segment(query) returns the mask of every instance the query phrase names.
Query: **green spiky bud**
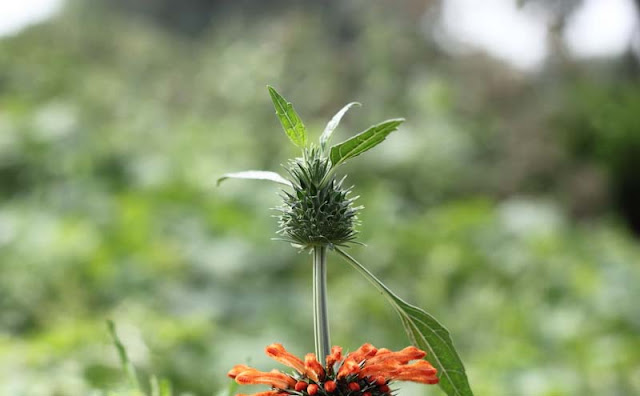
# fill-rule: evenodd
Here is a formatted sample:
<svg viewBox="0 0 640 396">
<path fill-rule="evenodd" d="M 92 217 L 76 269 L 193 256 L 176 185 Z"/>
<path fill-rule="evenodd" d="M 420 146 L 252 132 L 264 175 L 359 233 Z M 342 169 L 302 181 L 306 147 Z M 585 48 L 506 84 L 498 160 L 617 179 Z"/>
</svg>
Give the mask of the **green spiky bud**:
<svg viewBox="0 0 640 396">
<path fill-rule="evenodd" d="M 351 188 L 342 187 L 344 179 L 338 180 L 330 173 L 331 165 L 330 160 L 322 155 L 321 151 L 315 148 L 305 150 L 304 157 L 291 160 L 288 165 L 288 170 L 292 184 L 293 192 L 283 192 L 283 205 L 277 208 L 280 212 L 278 234 L 284 239 L 303 248 L 332 245 L 343 246 L 356 239 L 357 211 L 362 208 L 354 206 L 354 202 L 358 197 L 350 197 Z"/>
<path fill-rule="evenodd" d="M 302 150 L 303 157 L 288 161 L 289 179 L 274 172 L 253 170 L 241 172 L 228 173 L 219 178 L 217 184 L 227 179 L 247 179 L 266 180 L 285 185 L 294 191 L 285 190 L 282 196 L 284 204 L 277 208 L 280 212 L 278 233 L 282 239 L 302 248 L 343 246 L 356 240 L 357 211 L 362 208 L 353 205 L 356 198 L 349 198 L 351 188 L 343 187 L 344 178 L 338 181 L 334 175 L 336 169 L 344 163 L 378 145 L 405 120 L 400 118 L 383 121 L 340 143 L 330 146 L 330 140 L 341 119 L 349 109 L 360 104 L 356 102 L 348 103 L 330 120 L 320 137 L 318 147 L 309 142 L 306 129 L 301 119 L 291 104 L 272 87 L 267 86 L 276 112 L 284 131 L 292 143 Z"/>
</svg>

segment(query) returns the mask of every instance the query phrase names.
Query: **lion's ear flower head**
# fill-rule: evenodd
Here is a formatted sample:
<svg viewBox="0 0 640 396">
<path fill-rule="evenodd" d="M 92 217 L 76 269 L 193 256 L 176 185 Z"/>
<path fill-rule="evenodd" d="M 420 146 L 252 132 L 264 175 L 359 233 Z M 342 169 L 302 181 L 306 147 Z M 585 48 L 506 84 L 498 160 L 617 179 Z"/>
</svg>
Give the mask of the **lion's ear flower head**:
<svg viewBox="0 0 640 396">
<path fill-rule="evenodd" d="M 390 385 L 392 381 L 409 381 L 427 384 L 438 384 L 437 371 L 428 361 L 422 359 L 427 355 L 424 351 L 412 346 L 396 352 L 384 348 L 378 349 L 370 344 L 364 344 L 355 351 L 343 356 L 341 347 L 335 345 L 326 359 L 326 367 L 321 366 L 314 353 L 307 354 L 303 360 L 290 353 L 280 344 L 275 343 L 266 347 L 266 354 L 275 360 L 296 370 L 292 375 L 277 371 L 263 372 L 244 365 L 236 365 L 227 374 L 240 385 L 255 384 L 270 385 L 272 390 L 256 393 L 250 396 L 283 396 L 288 395 L 305 396 L 324 395 L 347 396 L 392 396 Z M 235 396 L 249 396 L 239 394 Z"/>
</svg>

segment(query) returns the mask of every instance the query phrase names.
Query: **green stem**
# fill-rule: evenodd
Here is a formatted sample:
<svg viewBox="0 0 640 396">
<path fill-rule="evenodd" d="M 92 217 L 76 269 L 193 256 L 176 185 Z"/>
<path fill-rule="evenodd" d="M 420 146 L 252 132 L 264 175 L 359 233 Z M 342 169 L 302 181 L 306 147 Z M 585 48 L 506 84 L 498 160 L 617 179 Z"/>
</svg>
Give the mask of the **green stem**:
<svg viewBox="0 0 640 396">
<path fill-rule="evenodd" d="M 327 248 L 324 246 L 317 246 L 313 248 L 313 295 L 314 317 L 314 334 L 316 355 L 321 364 L 325 365 L 326 356 L 330 353 L 330 341 L 328 317 L 326 278 L 326 258 Z"/>
</svg>

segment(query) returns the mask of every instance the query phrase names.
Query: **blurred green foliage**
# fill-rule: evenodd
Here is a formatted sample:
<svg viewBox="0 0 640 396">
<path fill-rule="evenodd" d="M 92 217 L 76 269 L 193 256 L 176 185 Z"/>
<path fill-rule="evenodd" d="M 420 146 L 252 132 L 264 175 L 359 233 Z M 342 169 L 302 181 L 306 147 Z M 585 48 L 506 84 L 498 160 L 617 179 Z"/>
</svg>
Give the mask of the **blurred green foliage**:
<svg viewBox="0 0 640 396">
<path fill-rule="evenodd" d="M 384 117 L 406 117 L 406 124 L 370 155 L 345 167 L 363 206 L 361 241 L 370 246 L 350 251 L 406 299 L 425 308 L 449 326 L 477 395 L 631 395 L 640 393 L 640 266 L 640 248 L 607 193 L 630 163 L 619 164 L 620 152 L 638 144 L 637 126 L 640 91 L 632 76 L 618 76 L 616 64 L 563 79 L 575 69 L 555 70 L 529 79 L 485 58 L 450 58 L 419 31 L 410 3 L 402 7 L 381 3 L 348 2 L 339 25 L 328 10 L 314 14 L 301 5 L 260 17 L 232 7 L 196 38 L 176 33 L 141 16 L 112 9 L 103 3 L 72 2 L 58 18 L 0 41 L 0 395 L 102 395 L 103 390 L 125 389 L 126 383 L 103 323 L 109 317 L 118 324 L 120 335 L 142 377 L 151 373 L 171 380 L 175 394 L 210 395 L 227 386 L 226 371 L 235 363 L 249 362 L 264 369 L 274 367 L 261 352 L 271 342 L 282 342 L 299 356 L 312 349 L 310 257 L 271 239 L 277 225 L 267 209 L 278 205 L 277 189 L 267 183 L 234 181 L 216 190 L 215 179 L 225 172 L 252 168 L 276 171 L 296 150 L 286 143 L 264 87 L 268 82 L 290 98 L 310 131 L 321 132 L 328 118 L 345 103 L 356 99 L 365 105 L 344 117 L 337 141 Z M 329 256 L 329 293 L 333 342 L 352 350 L 365 341 L 394 349 L 408 344 L 387 303 L 336 256 Z M 579 169 L 595 169 L 594 193 L 605 197 L 574 216 L 583 190 L 572 184 Z M 405 394 L 443 394 L 437 388 L 405 387 Z M 608 94 L 618 84 L 624 85 L 622 107 Z"/>
</svg>

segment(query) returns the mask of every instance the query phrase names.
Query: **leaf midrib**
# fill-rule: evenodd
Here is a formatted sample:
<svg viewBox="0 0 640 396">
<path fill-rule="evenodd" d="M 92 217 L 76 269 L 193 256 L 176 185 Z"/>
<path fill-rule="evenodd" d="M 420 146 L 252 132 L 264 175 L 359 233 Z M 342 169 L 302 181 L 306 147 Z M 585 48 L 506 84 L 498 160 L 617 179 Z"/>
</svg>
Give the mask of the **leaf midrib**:
<svg viewBox="0 0 640 396">
<path fill-rule="evenodd" d="M 423 334 L 419 330 L 415 324 L 409 318 L 413 319 L 407 314 L 401 310 L 395 302 L 392 302 L 397 311 L 401 316 L 404 315 L 406 320 L 408 321 L 411 326 L 413 326 L 416 331 L 420 336 L 429 349 L 432 355 L 438 363 L 441 368 L 442 366 L 443 375 L 445 375 L 452 387 L 455 391 L 457 395 L 461 395 L 460 391 L 458 390 L 449 374 L 449 370 L 446 369 L 439 358 Z M 448 350 L 451 351 L 451 349 L 446 341 L 444 341 L 440 335 L 428 326 L 425 322 L 418 319 L 414 319 L 420 322 L 430 331 L 445 344 Z M 415 335 L 414 338 L 415 341 Z"/>
<path fill-rule="evenodd" d="M 300 122 L 294 123 L 292 120 L 287 110 L 288 108 L 292 108 L 292 104 L 290 102 L 286 102 L 286 100 L 283 100 L 285 104 L 283 108 L 282 100 L 284 99 L 278 98 L 277 103 L 280 110 L 282 116 L 284 116 L 287 120 L 290 126 L 290 129 L 293 131 L 294 135 L 298 141 L 298 143 L 302 144 L 305 143 L 300 141 L 301 135 L 296 131 L 296 127 L 299 123 Z"/>
<path fill-rule="evenodd" d="M 341 147 L 338 147 L 338 154 L 342 157 L 340 162 L 342 162 L 342 158 L 344 158 L 352 152 L 355 151 L 363 145 L 369 141 L 373 140 L 382 130 L 380 129 L 376 129 L 370 137 L 358 143 L 351 149 L 345 154 L 342 153 Z"/>
</svg>

